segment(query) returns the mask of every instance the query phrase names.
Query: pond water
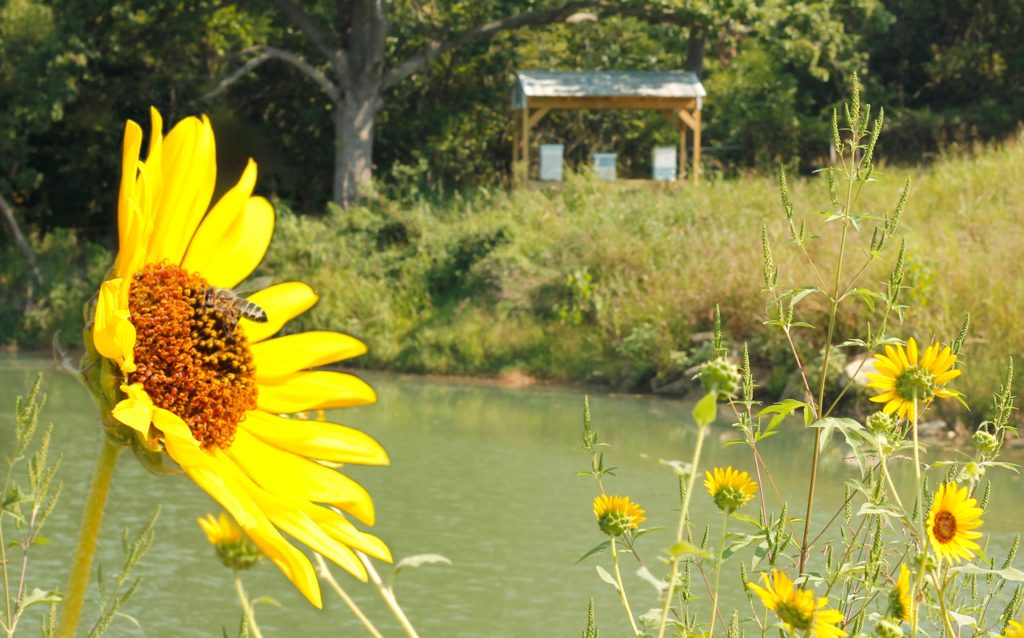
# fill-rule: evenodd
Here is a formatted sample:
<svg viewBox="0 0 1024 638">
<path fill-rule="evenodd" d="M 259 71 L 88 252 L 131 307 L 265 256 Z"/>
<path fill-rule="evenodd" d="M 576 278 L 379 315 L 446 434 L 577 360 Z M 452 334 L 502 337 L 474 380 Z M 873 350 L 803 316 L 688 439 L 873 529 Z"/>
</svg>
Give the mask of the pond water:
<svg viewBox="0 0 1024 638">
<path fill-rule="evenodd" d="M 590 463 L 580 446 L 582 390 L 559 388 L 512 389 L 427 379 L 367 374 L 380 396 L 378 405 L 330 413 L 331 419 L 364 429 L 383 443 L 393 459 L 390 468 L 351 468 L 349 473 L 369 489 L 378 509 L 376 533 L 388 542 L 396 557 L 438 552 L 453 564 L 405 570 L 398 576 L 397 596 L 422 636 L 578 636 L 585 624 L 588 598 L 594 596 L 601 633 L 624 636 L 628 630 L 615 591 L 596 576 L 595 564 L 609 565 L 607 555 L 576 562 L 583 553 L 603 540 L 590 511 L 596 488 L 592 479 L 575 475 Z M 220 508 L 185 477 L 150 475 L 127 453 L 118 464 L 97 561 L 112 575 L 120 567 L 120 530 L 140 527 L 159 502 L 162 507 L 154 544 L 138 570 L 145 576 L 142 588 L 124 611 L 138 619 L 141 629 L 122 619 L 115 623 L 110 636 L 220 636 L 222 627 L 235 636 L 240 615 L 230 572 L 218 564 L 195 519 Z M 605 485 L 611 493 L 628 494 L 648 511 L 648 525 L 665 527 L 641 540 L 642 555 L 660 573 L 654 556 L 671 542 L 678 503 L 677 476 L 659 460 L 689 459 L 695 438 L 687 402 L 644 397 L 592 396 L 593 421 L 608 444 L 607 461 L 618 469 Z M 46 359 L 0 357 L 0 453 L 10 449 L 14 396 L 26 393 L 37 372 L 44 371 L 45 406 L 41 421 L 55 424 L 54 448 L 63 454 L 61 503 L 45 531 L 52 544 L 41 546 L 31 562 L 30 585 L 63 587 L 100 434 L 91 399 L 74 378 L 56 372 Z M 265 637 L 364 635 L 360 625 L 325 586 L 325 610 L 313 610 L 274 567 L 266 563 L 243 575 L 250 595 L 274 597 L 282 606 L 258 605 L 257 612 Z M 802 513 L 811 436 L 794 425 L 762 446 L 779 491 Z M 1020 480 L 1006 471 L 993 475 L 993 496 L 985 520 L 990 555 L 1001 558 L 1013 534 L 1021 530 Z M 821 526 L 843 499 L 843 481 L 854 473 L 838 444 L 823 455 L 815 519 Z M 374 591 L 339 572 L 339 580 L 388 637 L 401 633 Z M 718 440 L 727 428 L 717 428 L 710 440 L 701 466 L 728 464 L 751 470 L 750 451 L 744 446 L 722 446 Z M 656 604 L 653 588 L 635 576 L 635 562 L 623 561 L 634 610 L 643 611 Z M 702 488 L 693 496 L 693 521 L 717 530 L 720 516 Z M 734 564 L 725 564 L 723 609 L 745 603 Z M 901 464 L 895 479 L 904 484 L 911 478 L 910 464 Z M 95 598 L 87 604 L 85 619 L 96 618 Z"/>
</svg>

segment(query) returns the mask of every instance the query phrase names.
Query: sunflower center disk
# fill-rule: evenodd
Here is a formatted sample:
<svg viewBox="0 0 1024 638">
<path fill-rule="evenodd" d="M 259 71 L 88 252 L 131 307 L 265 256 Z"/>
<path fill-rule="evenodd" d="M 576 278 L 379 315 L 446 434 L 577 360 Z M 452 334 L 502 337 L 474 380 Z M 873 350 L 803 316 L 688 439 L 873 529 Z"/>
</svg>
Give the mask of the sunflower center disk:
<svg viewBox="0 0 1024 638">
<path fill-rule="evenodd" d="M 933 375 L 920 367 L 914 366 L 905 370 L 895 381 L 895 387 L 897 395 L 906 400 L 912 401 L 916 397 L 918 401 L 929 401 L 934 397 L 935 387 Z"/>
<path fill-rule="evenodd" d="M 957 526 L 956 517 L 951 513 L 947 511 L 942 511 L 936 514 L 932 532 L 936 539 L 941 543 L 948 543 L 955 537 Z"/>
<path fill-rule="evenodd" d="M 167 410 L 182 418 L 203 448 L 230 446 L 236 427 L 247 411 L 255 408 L 257 393 L 254 367 L 246 339 L 234 320 L 206 303 L 205 291 L 210 287 L 205 279 L 174 265 L 161 263 L 149 265 L 134 275 L 129 294 L 129 310 L 137 333 L 134 354 L 137 371 L 129 375 L 129 383 L 141 383 L 156 406 Z"/>
</svg>

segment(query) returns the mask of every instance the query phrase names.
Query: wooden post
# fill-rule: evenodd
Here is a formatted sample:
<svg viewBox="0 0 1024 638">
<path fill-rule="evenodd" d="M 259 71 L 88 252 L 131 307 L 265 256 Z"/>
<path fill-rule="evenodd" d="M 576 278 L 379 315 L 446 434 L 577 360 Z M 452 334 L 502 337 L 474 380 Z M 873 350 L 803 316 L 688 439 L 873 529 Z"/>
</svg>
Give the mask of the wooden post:
<svg viewBox="0 0 1024 638">
<path fill-rule="evenodd" d="M 696 125 L 694 128 L 694 141 L 693 164 L 693 175 L 694 183 L 699 183 L 700 179 L 701 145 L 701 109 L 699 107 L 694 111 L 693 116 Z"/>
<path fill-rule="evenodd" d="M 512 144 L 512 157 L 510 178 L 511 182 L 514 187 L 519 185 L 519 153 L 520 149 L 519 142 L 520 127 L 513 117 Z"/>
<path fill-rule="evenodd" d="M 678 123 L 680 134 L 678 165 L 678 180 L 683 181 L 686 177 L 687 147 L 687 125 L 681 119 Z"/>
<path fill-rule="evenodd" d="M 521 151 L 521 158 L 522 162 L 521 173 L 522 184 L 527 185 L 529 181 L 530 167 L 529 138 L 530 125 L 529 118 L 529 107 L 528 106 L 522 110 Z"/>
</svg>

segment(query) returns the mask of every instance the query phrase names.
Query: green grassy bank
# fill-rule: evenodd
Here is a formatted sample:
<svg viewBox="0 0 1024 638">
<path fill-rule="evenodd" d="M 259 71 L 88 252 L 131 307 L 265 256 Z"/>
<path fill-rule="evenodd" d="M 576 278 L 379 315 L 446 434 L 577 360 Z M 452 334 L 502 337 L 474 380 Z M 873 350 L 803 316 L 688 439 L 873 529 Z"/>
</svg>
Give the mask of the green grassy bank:
<svg viewBox="0 0 1024 638">
<path fill-rule="evenodd" d="M 761 293 L 761 225 L 768 224 L 783 286 L 812 285 L 815 277 L 788 242 L 774 178 L 755 177 L 665 188 L 605 184 L 577 177 L 554 189 L 482 192 L 442 202 L 377 200 L 350 211 L 332 211 L 324 216 L 296 216 L 280 204 L 275 240 L 260 271 L 278 281 L 295 278 L 311 282 L 321 292 L 321 301 L 295 328 L 331 327 L 359 336 L 370 346 L 363 366 L 413 372 L 492 376 L 515 371 L 544 379 L 584 381 L 626 390 L 657 390 L 684 385 L 685 370 L 705 357 L 713 307 L 719 303 L 732 344 L 749 341 L 762 387 L 779 394 L 787 383 L 780 365 L 788 355 L 780 336 L 761 327 L 766 300 Z M 914 182 L 904 221 L 910 229 L 905 302 L 911 306 L 903 326 L 891 325 L 891 334 L 952 340 L 966 310 L 974 317 L 965 353 L 968 371 L 958 385 L 981 410 L 1009 355 L 1024 354 L 1024 334 L 1018 316 L 1024 302 L 1021 253 L 1024 215 L 1024 137 L 1003 145 L 941 160 L 924 168 L 885 167 L 861 197 L 862 209 L 879 214 L 892 211 L 907 176 Z M 48 280 L 38 305 L 26 314 L 16 313 L 20 276 L 17 255 L 4 246 L 3 341 L 30 346 L 48 345 L 53 329 L 62 328 L 73 343 L 81 301 L 99 278 L 108 257 L 67 233 L 36 240 Z M 824 209 L 829 201 L 823 178 L 791 180 L 791 193 L 799 216 Z M 865 272 L 864 286 L 885 279 L 895 257 L 890 253 Z M 856 313 L 870 312 L 862 303 L 850 302 L 840 324 L 853 325 Z M 822 300 L 804 301 L 808 321 L 817 322 Z M 854 244 L 858 260 L 871 235 L 868 227 Z M 825 257 L 837 248 L 823 239 L 813 249 Z M 799 344 L 811 359 L 822 344 Z"/>
</svg>

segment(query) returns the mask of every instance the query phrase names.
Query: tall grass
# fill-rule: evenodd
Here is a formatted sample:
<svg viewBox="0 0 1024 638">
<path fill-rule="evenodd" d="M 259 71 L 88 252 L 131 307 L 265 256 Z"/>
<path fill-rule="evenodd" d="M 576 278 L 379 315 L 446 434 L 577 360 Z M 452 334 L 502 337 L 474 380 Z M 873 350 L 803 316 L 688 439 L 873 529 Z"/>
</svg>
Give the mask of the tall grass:
<svg viewBox="0 0 1024 638">
<path fill-rule="evenodd" d="M 760 228 L 781 215 L 774 178 L 756 177 L 663 187 L 600 183 L 577 175 L 558 187 L 508 192 L 480 192 L 441 203 L 377 201 L 351 211 L 333 211 L 323 217 L 299 217 L 281 211 L 276 238 L 262 270 L 276 279 L 304 277 L 325 293 L 323 302 L 303 321 L 306 326 L 330 324 L 364 338 L 371 348 L 365 365 L 410 371 L 455 374 L 499 374 L 513 369 L 547 379 L 601 382 L 625 389 L 656 389 L 672 384 L 700 354 L 715 302 L 732 322 L 727 329 L 739 340 L 748 339 L 771 392 L 781 392 L 787 381 L 770 374 L 785 357 L 783 344 L 764 338 L 759 274 L 743 266 L 760 261 Z M 1024 189 L 1018 174 L 1024 158 L 1024 136 L 1004 145 L 946 158 L 924 168 L 884 167 L 875 175 L 881 184 L 865 191 L 862 202 L 868 212 L 888 213 L 908 176 L 914 181 L 905 220 L 914 230 L 908 249 L 908 294 L 915 303 L 905 331 L 951 340 L 969 307 L 974 315 L 972 338 L 965 353 L 972 371 L 963 384 L 968 393 L 998 377 L 1007 355 L 1024 353 L 1024 331 L 1017 329 L 1017 309 L 1024 306 L 1024 288 L 1019 257 Z M 813 214 L 803 203 L 823 201 L 823 178 L 791 179 L 791 193 L 798 213 Z M 788 273 L 804 268 L 785 235 L 771 236 L 784 288 Z M 880 261 L 869 277 L 884 280 L 893 264 Z M 819 246 L 826 254 L 836 246 Z"/>
</svg>

